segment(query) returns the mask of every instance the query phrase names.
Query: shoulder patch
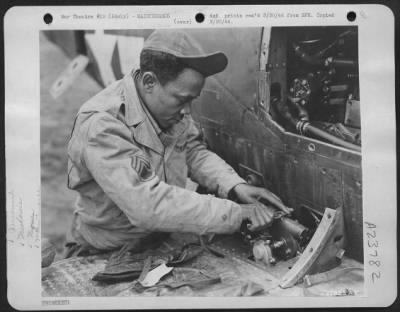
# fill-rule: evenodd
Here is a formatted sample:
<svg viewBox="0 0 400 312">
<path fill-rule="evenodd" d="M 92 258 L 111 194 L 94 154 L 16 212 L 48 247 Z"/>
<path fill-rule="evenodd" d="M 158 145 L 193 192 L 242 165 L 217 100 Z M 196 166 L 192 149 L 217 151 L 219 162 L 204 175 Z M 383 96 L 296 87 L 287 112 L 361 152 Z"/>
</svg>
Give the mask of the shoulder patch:
<svg viewBox="0 0 400 312">
<path fill-rule="evenodd" d="M 153 178 L 155 174 L 151 167 L 151 165 L 149 161 L 143 157 L 138 155 L 132 157 L 131 165 L 134 170 L 135 170 L 142 181 L 147 181 Z"/>
</svg>

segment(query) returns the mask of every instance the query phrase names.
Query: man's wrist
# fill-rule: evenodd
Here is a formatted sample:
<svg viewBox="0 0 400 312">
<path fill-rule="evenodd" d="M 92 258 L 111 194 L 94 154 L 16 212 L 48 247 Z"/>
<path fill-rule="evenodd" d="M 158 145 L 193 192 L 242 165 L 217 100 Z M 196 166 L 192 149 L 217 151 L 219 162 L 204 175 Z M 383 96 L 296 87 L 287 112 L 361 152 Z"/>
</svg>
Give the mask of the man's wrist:
<svg viewBox="0 0 400 312">
<path fill-rule="evenodd" d="M 237 201 L 238 198 L 236 190 L 235 190 L 238 185 L 247 184 L 244 180 L 243 182 L 240 182 L 236 184 L 230 189 L 228 193 L 228 197 L 227 198 L 234 201 Z"/>
<path fill-rule="evenodd" d="M 246 183 L 246 181 L 242 178 L 235 172 L 234 173 L 233 168 L 231 174 L 227 175 L 224 176 L 219 179 L 218 180 L 218 186 L 219 184 L 218 191 L 218 196 L 222 198 L 227 198 L 229 199 L 228 195 L 236 185 L 244 183 Z"/>
</svg>

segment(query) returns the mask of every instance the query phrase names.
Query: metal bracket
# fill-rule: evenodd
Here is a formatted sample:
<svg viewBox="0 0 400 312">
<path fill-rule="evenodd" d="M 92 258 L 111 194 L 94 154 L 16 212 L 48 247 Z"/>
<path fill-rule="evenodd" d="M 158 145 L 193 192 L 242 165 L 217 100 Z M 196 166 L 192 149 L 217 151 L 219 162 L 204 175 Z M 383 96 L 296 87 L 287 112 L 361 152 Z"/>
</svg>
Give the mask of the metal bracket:
<svg viewBox="0 0 400 312">
<path fill-rule="evenodd" d="M 270 85 L 269 76 L 269 72 L 267 72 L 267 67 L 269 56 L 269 48 L 271 37 L 271 29 L 266 27 L 262 28 L 262 34 L 260 54 L 260 62 L 258 82 L 258 106 L 265 110 L 265 112 L 269 113 L 269 104 L 270 94 L 269 89 Z"/>
<path fill-rule="evenodd" d="M 342 249 L 344 242 L 342 210 L 339 208 L 335 210 L 334 209 L 326 208 L 321 221 L 316 231 L 308 245 L 303 252 L 299 259 L 292 268 L 282 279 L 280 283 L 280 287 L 285 288 L 292 287 L 307 274 L 310 274 L 327 270 L 339 264 L 340 260 L 336 255 L 343 254 L 337 252 Z"/>
<path fill-rule="evenodd" d="M 269 90 L 270 84 L 269 73 L 264 70 L 260 70 L 259 74 L 258 81 L 259 106 L 260 106 L 267 112 L 269 112 L 269 102 L 270 94 Z"/>
<path fill-rule="evenodd" d="M 240 174 L 246 181 L 248 183 L 251 185 L 258 186 L 265 186 L 265 180 L 263 174 L 256 170 L 250 168 L 246 166 L 241 163 L 239 163 L 239 172 Z"/>
<path fill-rule="evenodd" d="M 51 87 L 49 92 L 55 100 L 62 95 L 76 80 L 79 76 L 85 69 L 89 62 L 89 58 L 83 55 L 79 55 L 70 62 L 66 68 L 54 82 Z"/>
</svg>

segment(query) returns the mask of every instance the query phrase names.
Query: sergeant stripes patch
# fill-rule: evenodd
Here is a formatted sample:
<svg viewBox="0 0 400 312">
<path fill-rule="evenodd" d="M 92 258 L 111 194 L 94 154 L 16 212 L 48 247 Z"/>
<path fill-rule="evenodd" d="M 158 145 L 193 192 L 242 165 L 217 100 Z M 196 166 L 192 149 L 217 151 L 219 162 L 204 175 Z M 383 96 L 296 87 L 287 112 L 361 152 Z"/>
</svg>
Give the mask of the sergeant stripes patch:
<svg viewBox="0 0 400 312">
<path fill-rule="evenodd" d="M 151 167 L 151 165 L 149 161 L 141 156 L 137 155 L 137 156 L 132 157 L 131 167 L 135 170 L 142 181 L 147 181 L 154 177 L 155 174 Z"/>
</svg>

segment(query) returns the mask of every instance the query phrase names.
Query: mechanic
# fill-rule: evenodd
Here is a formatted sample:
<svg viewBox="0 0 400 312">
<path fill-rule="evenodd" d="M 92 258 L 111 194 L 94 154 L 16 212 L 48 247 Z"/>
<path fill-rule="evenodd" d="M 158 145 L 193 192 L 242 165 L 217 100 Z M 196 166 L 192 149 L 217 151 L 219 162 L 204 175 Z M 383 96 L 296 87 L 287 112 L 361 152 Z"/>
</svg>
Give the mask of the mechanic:
<svg viewBox="0 0 400 312">
<path fill-rule="evenodd" d="M 251 220 L 251 230 L 270 224 L 272 216 L 258 200 L 269 203 L 283 210 L 287 209 L 277 196 L 265 189 L 249 185 L 224 161 L 214 153 L 206 149 L 201 133 L 194 124 L 190 114 L 190 107 L 193 100 L 199 96 L 207 77 L 223 71 L 228 63 L 226 55 L 220 52 L 205 54 L 199 44 L 185 32 L 176 30 L 155 30 L 145 42 L 140 57 L 140 70 L 134 70 L 122 79 L 110 85 L 83 105 L 77 115 L 68 147 L 69 164 L 68 169 L 68 187 L 79 192 L 73 219 L 71 246 L 86 246 L 95 250 L 109 250 L 121 247 L 125 242 L 148 235 L 153 232 L 187 232 L 199 234 L 216 233 L 231 233 L 239 230 L 243 220 Z M 202 194 L 185 189 L 188 177 L 217 196 Z M 240 203 L 254 205 L 242 205 L 228 199 L 233 197 Z"/>
</svg>

